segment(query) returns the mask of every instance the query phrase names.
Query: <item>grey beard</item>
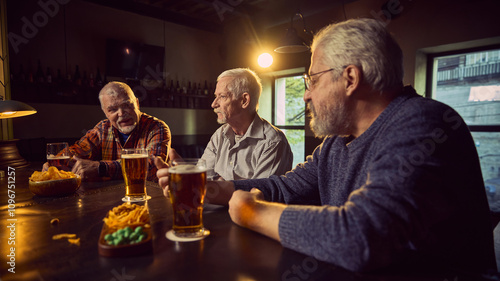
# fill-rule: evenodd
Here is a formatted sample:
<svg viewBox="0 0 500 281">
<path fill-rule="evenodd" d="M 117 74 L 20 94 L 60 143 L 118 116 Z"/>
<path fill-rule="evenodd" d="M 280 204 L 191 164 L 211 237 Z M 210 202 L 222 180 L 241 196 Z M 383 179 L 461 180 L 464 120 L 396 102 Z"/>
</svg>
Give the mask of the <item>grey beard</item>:
<svg viewBox="0 0 500 281">
<path fill-rule="evenodd" d="M 351 126 L 350 127 L 351 113 L 347 109 L 343 102 L 338 103 L 338 105 L 330 109 L 325 106 L 322 108 L 323 114 L 322 118 L 319 118 L 316 110 L 311 102 L 308 102 L 307 105 L 308 115 L 310 118 L 310 126 L 312 131 L 316 137 L 321 138 L 334 135 L 349 135 Z"/>
</svg>

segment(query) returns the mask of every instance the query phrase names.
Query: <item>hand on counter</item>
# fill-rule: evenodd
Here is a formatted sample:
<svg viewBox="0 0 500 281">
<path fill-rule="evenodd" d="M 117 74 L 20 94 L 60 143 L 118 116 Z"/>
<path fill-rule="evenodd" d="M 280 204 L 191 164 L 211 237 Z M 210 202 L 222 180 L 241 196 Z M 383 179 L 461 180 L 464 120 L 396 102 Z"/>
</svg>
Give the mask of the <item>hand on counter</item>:
<svg viewBox="0 0 500 281">
<path fill-rule="evenodd" d="M 229 213 L 233 222 L 243 227 L 253 230 L 276 240 L 280 242 L 279 231 L 279 220 L 282 213 L 286 206 L 287 205 L 265 201 L 262 192 L 256 188 L 252 188 L 251 192 L 240 190 L 234 191 L 229 203 Z"/>
<path fill-rule="evenodd" d="M 72 169 L 72 173 L 79 175 L 82 179 L 84 181 L 88 181 L 95 180 L 99 179 L 99 161 L 95 161 L 84 159 L 75 156 L 72 158 L 76 161 Z"/>
</svg>

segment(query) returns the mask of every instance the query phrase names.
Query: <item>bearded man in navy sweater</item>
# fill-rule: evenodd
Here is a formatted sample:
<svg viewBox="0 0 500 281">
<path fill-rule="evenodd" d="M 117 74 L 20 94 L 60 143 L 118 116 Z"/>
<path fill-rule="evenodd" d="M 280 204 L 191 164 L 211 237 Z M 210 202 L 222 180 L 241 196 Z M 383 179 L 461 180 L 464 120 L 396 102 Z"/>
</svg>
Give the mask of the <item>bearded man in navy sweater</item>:
<svg viewBox="0 0 500 281">
<path fill-rule="evenodd" d="M 229 204 L 229 212 L 233 222 L 268 236 L 280 242 L 283 246 L 353 271 L 369 271 L 416 261 L 427 261 L 440 268 L 458 269 L 471 272 L 480 272 L 495 268 L 492 231 L 483 181 L 477 152 L 467 126 L 459 115 L 447 105 L 420 96 L 409 86 L 403 87 L 402 50 L 381 22 L 371 19 L 357 19 L 327 26 L 316 35 L 311 46 L 312 54 L 309 74 L 304 76 L 306 87 L 304 99 L 308 107 L 313 133 L 325 139 L 304 162 L 282 176 L 273 176 L 263 179 L 235 181 L 216 181 L 207 183 L 209 203 Z M 161 186 L 166 188 L 168 184 L 168 171 L 162 169 L 157 172 Z"/>
</svg>

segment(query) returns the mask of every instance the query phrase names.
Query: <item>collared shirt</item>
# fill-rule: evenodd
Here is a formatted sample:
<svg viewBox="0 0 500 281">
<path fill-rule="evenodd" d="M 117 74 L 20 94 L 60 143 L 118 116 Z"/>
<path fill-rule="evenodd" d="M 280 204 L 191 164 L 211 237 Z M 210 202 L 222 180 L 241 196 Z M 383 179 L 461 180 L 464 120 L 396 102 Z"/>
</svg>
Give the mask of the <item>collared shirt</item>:
<svg viewBox="0 0 500 281">
<path fill-rule="evenodd" d="M 229 125 L 225 124 L 218 129 L 212 136 L 202 157 L 206 162 L 209 170 L 208 177 L 220 176 L 226 180 L 252 179 L 268 177 L 271 175 L 281 175 L 292 169 L 293 155 L 290 146 L 283 132 L 256 114 L 254 119 L 246 132 L 239 141 L 235 141 L 235 134 Z"/>
<path fill-rule="evenodd" d="M 119 131 L 111 125 L 111 122 L 107 119 L 101 121 L 83 137 L 69 148 L 72 154 L 81 158 L 95 161 L 99 161 L 106 166 L 106 172 L 104 176 L 116 179 L 122 178 L 121 166 L 120 162 L 121 154 L 121 150 L 127 148 L 145 148 L 149 149 L 149 163 L 147 179 L 151 181 L 157 181 L 156 170 L 153 160 L 153 156 L 166 155 L 167 149 L 170 145 L 171 137 L 169 128 L 163 121 L 142 112 L 136 127 L 130 134 L 123 146 L 121 145 Z"/>
</svg>

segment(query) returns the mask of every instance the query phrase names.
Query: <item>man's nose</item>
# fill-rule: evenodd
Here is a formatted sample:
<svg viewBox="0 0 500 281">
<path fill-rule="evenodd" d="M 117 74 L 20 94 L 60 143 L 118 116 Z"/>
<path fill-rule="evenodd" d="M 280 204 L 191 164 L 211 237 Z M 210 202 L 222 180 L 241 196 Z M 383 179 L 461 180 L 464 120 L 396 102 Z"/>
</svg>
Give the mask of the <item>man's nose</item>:
<svg viewBox="0 0 500 281">
<path fill-rule="evenodd" d="M 215 98 L 211 105 L 212 108 L 216 108 L 220 106 L 219 105 L 217 101 L 217 98 Z"/>
<path fill-rule="evenodd" d="M 311 99 L 311 93 L 307 88 L 304 93 L 303 99 L 306 103 L 310 101 Z"/>
</svg>

